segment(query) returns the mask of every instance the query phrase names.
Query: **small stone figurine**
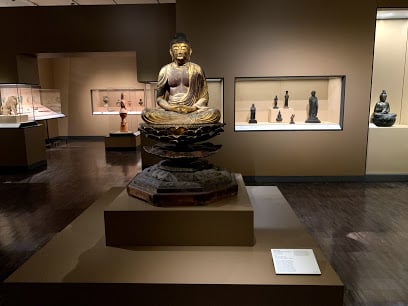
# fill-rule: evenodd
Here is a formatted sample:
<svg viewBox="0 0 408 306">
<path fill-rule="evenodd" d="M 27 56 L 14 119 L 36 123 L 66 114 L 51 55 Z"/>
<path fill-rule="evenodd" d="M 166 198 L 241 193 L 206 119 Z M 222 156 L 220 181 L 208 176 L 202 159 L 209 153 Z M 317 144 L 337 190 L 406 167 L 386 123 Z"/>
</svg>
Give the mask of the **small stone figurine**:
<svg viewBox="0 0 408 306">
<path fill-rule="evenodd" d="M 284 108 L 288 108 L 289 106 L 288 105 L 289 97 L 287 89 L 286 91 L 284 101 L 285 101 L 284 104 Z"/>
<path fill-rule="evenodd" d="M 103 96 L 103 102 L 105 107 L 107 108 L 109 103 L 109 96 Z"/>
<path fill-rule="evenodd" d="M 274 105 L 273 109 L 278 109 L 279 108 L 277 104 L 278 104 L 278 98 L 279 97 L 275 96 L 274 101 Z"/>
<path fill-rule="evenodd" d="M 256 117 L 256 108 L 254 104 L 252 104 L 252 106 L 250 108 L 250 119 L 248 123 L 257 123 L 257 120 L 255 119 Z"/>
<path fill-rule="evenodd" d="M 138 104 L 141 106 L 143 105 L 143 101 L 140 97 Z"/>
<path fill-rule="evenodd" d="M 282 117 L 281 113 L 282 112 L 278 111 L 278 116 L 277 114 L 276 120 L 277 122 L 281 122 L 283 120 Z"/>
<path fill-rule="evenodd" d="M 290 118 L 290 124 L 295 124 L 294 118 L 295 116 L 295 114 L 292 114 Z"/>
<path fill-rule="evenodd" d="M 317 115 L 318 111 L 318 99 L 316 96 L 316 91 L 313 90 L 309 99 L 309 116 L 307 120 L 304 122 L 309 123 L 318 123 L 322 122 L 318 119 Z"/>
</svg>

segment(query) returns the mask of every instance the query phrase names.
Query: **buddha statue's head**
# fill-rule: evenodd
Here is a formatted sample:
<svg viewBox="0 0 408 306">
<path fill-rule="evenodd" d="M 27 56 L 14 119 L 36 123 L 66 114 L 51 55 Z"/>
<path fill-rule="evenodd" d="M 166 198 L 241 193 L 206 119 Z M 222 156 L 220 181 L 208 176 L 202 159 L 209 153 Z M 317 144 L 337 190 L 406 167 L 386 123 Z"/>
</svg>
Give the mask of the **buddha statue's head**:
<svg viewBox="0 0 408 306">
<path fill-rule="evenodd" d="M 386 90 L 382 90 L 382 91 L 379 97 L 381 102 L 385 102 L 387 98 L 387 95 Z"/>
<path fill-rule="evenodd" d="M 189 41 L 184 33 L 176 33 L 172 40 L 170 42 L 170 49 L 169 51 L 173 61 L 180 65 L 184 64 L 190 61 L 192 50 L 190 41 Z"/>
</svg>

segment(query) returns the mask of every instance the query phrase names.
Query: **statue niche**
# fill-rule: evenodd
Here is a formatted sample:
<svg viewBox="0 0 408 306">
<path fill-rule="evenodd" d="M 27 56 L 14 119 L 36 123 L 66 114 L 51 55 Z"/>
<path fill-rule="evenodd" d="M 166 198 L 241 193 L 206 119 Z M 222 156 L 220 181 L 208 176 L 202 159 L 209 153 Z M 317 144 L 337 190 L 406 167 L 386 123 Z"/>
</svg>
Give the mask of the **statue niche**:
<svg viewBox="0 0 408 306">
<path fill-rule="evenodd" d="M 161 68 L 158 78 L 156 103 L 158 108 L 144 108 L 141 116 L 144 122 L 140 124 L 139 129 L 145 136 L 158 141 L 154 146 L 142 148 L 146 151 L 163 159 L 158 163 L 145 169 L 133 178 L 127 188 L 128 194 L 158 206 L 203 205 L 236 194 L 238 189 L 234 174 L 210 164 L 205 158 L 217 152 L 221 147 L 205 141 L 219 135 L 223 130 L 224 124 L 219 122 L 221 115 L 219 110 L 208 106 L 209 97 L 207 84 L 204 72 L 200 66 L 189 61 L 192 51 L 191 44 L 184 33 L 177 33 L 170 42 L 170 54 L 173 61 Z"/>
</svg>

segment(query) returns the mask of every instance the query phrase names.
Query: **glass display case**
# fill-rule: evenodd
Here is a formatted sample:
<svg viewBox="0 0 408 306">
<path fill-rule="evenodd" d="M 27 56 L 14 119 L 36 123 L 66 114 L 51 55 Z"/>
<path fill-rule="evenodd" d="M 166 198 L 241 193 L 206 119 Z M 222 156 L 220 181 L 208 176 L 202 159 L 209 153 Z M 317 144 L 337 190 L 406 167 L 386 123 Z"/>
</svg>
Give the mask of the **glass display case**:
<svg viewBox="0 0 408 306">
<path fill-rule="evenodd" d="M 1 103 L 0 108 L 0 127 L 10 127 L 17 126 L 37 120 L 51 119 L 65 116 L 61 113 L 61 107 L 60 94 L 58 90 L 51 90 L 41 89 L 39 85 L 21 84 L 0 84 L 0 99 Z"/>
<path fill-rule="evenodd" d="M 91 89 L 92 115 L 100 115 L 119 114 L 121 101 L 122 99 L 129 114 L 140 114 L 142 110 L 146 107 L 146 100 L 145 89 L 124 89 L 114 88 L 110 89 Z"/>
<path fill-rule="evenodd" d="M 104 115 L 119 114 L 121 97 L 122 96 L 129 114 L 141 114 L 141 111 L 145 108 L 153 108 L 157 107 L 156 102 L 157 91 L 156 88 L 157 82 L 145 83 L 144 89 L 91 89 L 91 93 L 92 115 Z M 207 78 L 207 82 L 209 94 L 209 106 L 220 110 L 222 117 L 223 107 L 223 78 Z"/>
<path fill-rule="evenodd" d="M 235 131 L 280 130 L 341 130 L 343 122 L 343 111 L 345 84 L 345 76 L 312 76 L 308 77 L 241 77 L 235 78 Z"/>
</svg>

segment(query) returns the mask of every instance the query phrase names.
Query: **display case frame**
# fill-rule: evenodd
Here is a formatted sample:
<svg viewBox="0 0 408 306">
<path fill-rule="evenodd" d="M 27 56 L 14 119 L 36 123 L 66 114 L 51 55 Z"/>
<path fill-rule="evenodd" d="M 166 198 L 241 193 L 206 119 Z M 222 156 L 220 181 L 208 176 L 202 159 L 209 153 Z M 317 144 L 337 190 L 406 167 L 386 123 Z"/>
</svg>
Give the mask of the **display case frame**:
<svg viewBox="0 0 408 306">
<path fill-rule="evenodd" d="M 37 120 L 43 120 L 64 117 L 64 116 L 61 112 L 61 103 L 59 90 L 53 89 L 42 89 L 39 85 L 27 84 L 0 84 L 0 127 L 8 128 L 25 126 Z M 43 101 L 47 102 L 45 105 Z"/>
<path fill-rule="evenodd" d="M 145 88 L 107 88 L 103 89 L 90 89 L 91 97 L 91 106 L 93 115 L 107 115 L 118 114 L 120 110 L 120 106 L 121 96 L 123 93 L 126 108 L 127 108 L 129 114 L 141 114 L 142 111 L 146 104 L 146 92 Z"/>
<path fill-rule="evenodd" d="M 234 81 L 234 129 L 238 132 L 252 131 L 321 130 L 343 130 L 344 104 L 346 75 L 329 75 L 327 76 L 283 76 L 261 77 L 236 77 Z M 317 116 L 320 122 L 307 123 L 308 115 L 309 98 L 312 91 L 316 91 L 319 106 Z M 255 109 L 252 115 L 256 117 L 251 121 L 251 107 L 254 103 Z M 289 98 L 287 103 L 285 100 L 286 91 L 288 91 Z M 281 114 L 282 121 L 277 121 L 279 111 Z M 290 118 L 294 114 L 293 120 Z"/>
<path fill-rule="evenodd" d="M 221 114 L 221 118 L 220 121 L 223 122 L 224 95 L 224 78 L 210 77 L 212 78 L 206 78 L 208 88 L 209 96 L 209 101 L 208 106 L 219 110 Z M 145 91 L 145 95 L 146 107 L 153 108 L 157 107 L 156 103 L 157 89 L 157 82 L 146 83 Z"/>
</svg>

